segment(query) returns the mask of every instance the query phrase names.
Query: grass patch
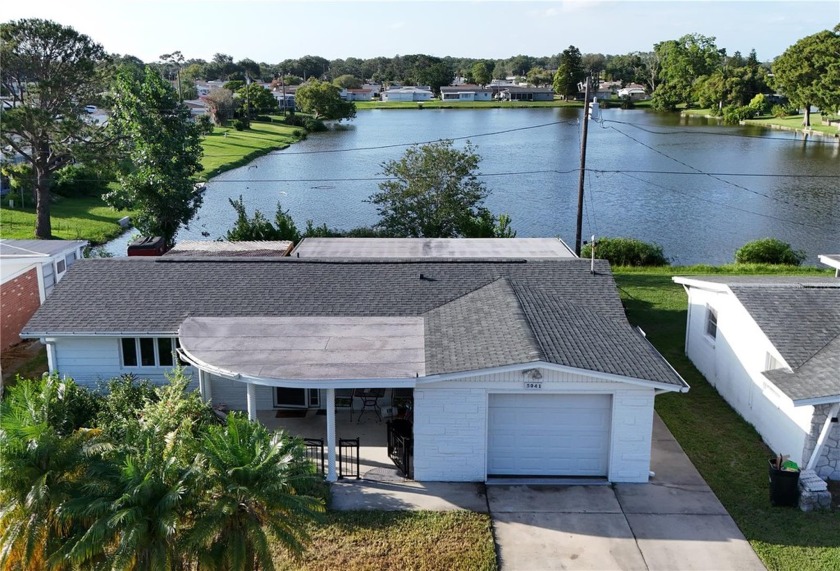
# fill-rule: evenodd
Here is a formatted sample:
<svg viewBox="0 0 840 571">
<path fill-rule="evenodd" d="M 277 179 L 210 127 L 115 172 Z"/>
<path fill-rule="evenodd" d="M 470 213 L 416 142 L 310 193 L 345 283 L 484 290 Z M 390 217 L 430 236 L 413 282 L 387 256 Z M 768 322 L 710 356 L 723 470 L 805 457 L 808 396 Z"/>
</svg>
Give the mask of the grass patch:
<svg viewBox="0 0 840 571">
<path fill-rule="evenodd" d="M 204 169 L 200 177 L 206 180 L 223 172 L 246 164 L 257 158 L 275 150 L 286 148 L 293 143 L 305 138 L 306 132 L 304 128 L 291 126 L 278 122 L 271 123 L 252 121 L 249 130 L 238 131 L 231 127 L 215 127 L 212 133 L 204 138 L 202 144 L 204 151 L 202 162 Z"/>
<path fill-rule="evenodd" d="M 781 118 L 767 117 L 743 121 L 747 125 L 757 125 L 786 130 L 801 131 L 805 129 L 803 126 L 804 115 L 793 115 Z M 822 133 L 836 137 L 840 137 L 840 131 L 837 126 L 821 125 L 821 113 L 811 113 L 811 126 L 809 130 L 815 132 Z"/>
<path fill-rule="evenodd" d="M 99 197 L 66 198 L 54 195 L 50 210 L 51 214 L 52 230 L 54 238 L 72 240 L 87 240 L 93 244 L 101 244 L 120 235 L 124 230 L 117 222 L 125 216 L 131 216 L 135 213 L 131 211 L 118 211 L 110 207 Z M 36 215 L 34 205 L 28 205 L 24 208 L 19 208 L 19 200 L 15 209 L 8 208 L 8 201 L 4 199 L 0 208 L 0 237 L 7 239 L 34 239 Z"/>
<path fill-rule="evenodd" d="M 312 540 L 300 561 L 291 561 L 283 550 L 275 551 L 275 560 L 278 571 L 304 570 L 401 570 L 405 569 L 422 570 L 462 569 L 492 571 L 497 569 L 489 515 L 465 511 L 438 512 L 408 511 L 350 511 L 346 512 L 328 512 L 319 524 L 313 524 L 310 529 Z"/>
<path fill-rule="evenodd" d="M 795 269 L 788 267 L 734 264 L 716 269 L 706 266 L 663 268 L 614 268 L 615 276 L 630 322 L 643 328 L 650 340 L 691 386 L 688 394 L 666 394 L 656 398 L 656 409 L 696 467 L 728 511 L 769 570 L 840 570 L 840 512 L 804 513 L 794 508 L 774 508 L 769 505 L 768 491 L 767 460 L 773 454 L 762 441 L 757 432 L 730 407 L 684 355 L 687 298 L 682 286 L 671 282 L 671 276 L 716 273 L 744 274 L 771 273 L 801 274 L 806 276 L 833 275 L 830 271 L 807 268 Z"/>
</svg>

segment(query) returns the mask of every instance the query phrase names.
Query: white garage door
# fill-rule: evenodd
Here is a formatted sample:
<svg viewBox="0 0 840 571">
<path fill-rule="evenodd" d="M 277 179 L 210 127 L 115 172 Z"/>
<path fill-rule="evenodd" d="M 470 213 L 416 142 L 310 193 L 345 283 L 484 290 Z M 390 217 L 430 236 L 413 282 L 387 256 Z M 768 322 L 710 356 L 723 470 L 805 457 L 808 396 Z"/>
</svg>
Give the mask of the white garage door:
<svg viewBox="0 0 840 571">
<path fill-rule="evenodd" d="M 611 411 L 611 395 L 491 394 L 489 400 L 488 445 L 488 475 L 504 476 L 607 476 Z"/>
</svg>

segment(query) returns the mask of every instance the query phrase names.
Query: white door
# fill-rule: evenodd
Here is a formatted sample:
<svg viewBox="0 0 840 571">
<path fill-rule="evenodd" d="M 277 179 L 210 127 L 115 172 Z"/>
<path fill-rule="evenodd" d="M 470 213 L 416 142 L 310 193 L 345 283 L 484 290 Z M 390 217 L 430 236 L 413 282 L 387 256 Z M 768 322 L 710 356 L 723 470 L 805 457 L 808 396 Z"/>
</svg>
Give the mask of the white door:
<svg viewBox="0 0 840 571">
<path fill-rule="evenodd" d="M 611 419 L 611 395 L 505 394 L 490 394 L 489 399 L 488 440 L 488 475 L 505 476 L 607 476 Z"/>
</svg>

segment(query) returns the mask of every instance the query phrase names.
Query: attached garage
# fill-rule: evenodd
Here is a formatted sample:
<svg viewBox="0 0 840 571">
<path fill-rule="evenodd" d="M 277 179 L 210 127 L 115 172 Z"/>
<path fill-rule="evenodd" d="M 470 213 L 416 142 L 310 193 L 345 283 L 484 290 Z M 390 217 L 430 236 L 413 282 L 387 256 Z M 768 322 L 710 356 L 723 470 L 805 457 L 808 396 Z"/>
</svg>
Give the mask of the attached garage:
<svg viewBox="0 0 840 571">
<path fill-rule="evenodd" d="M 611 394 L 490 394 L 488 406 L 488 476 L 607 476 L 610 445 L 610 433 L 612 410 Z"/>
</svg>

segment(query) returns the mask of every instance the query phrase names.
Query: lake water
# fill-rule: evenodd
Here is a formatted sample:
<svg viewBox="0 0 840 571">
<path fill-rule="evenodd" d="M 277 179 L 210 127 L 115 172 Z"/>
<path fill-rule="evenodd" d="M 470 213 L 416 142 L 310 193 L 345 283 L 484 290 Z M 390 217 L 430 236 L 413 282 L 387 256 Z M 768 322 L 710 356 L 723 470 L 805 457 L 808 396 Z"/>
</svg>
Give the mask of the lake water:
<svg viewBox="0 0 840 571">
<path fill-rule="evenodd" d="M 583 236 L 632 236 L 660 244 L 674 264 L 725 263 L 732 261 L 735 250 L 749 240 L 773 235 L 808 253 L 808 263 L 816 263 L 818 254 L 840 252 L 840 146 L 837 139 L 804 139 L 795 133 L 757 128 L 719 126 L 713 122 L 645 111 L 603 110 L 603 124 L 590 122 L 588 141 L 585 206 Z M 348 127 L 311 136 L 305 141 L 218 176 L 208 183 L 204 203 L 196 220 L 178 234 L 179 239 L 215 239 L 223 236 L 236 219 L 228 199 L 243 196 L 249 213 L 258 208 L 271 220 L 279 200 L 302 229 L 308 219 L 343 229 L 376 223 L 376 209 L 364 200 L 376 191 L 382 161 L 399 158 L 409 144 L 451 138 L 460 146 L 466 138 L 473 142 L 482 158 L 480 169 L 490 194 L 485 204 L 495 213 L 508 213 L 519 237 L 557 236 L 574 245 L 582 109 L 548 109 L 432 110 L 361 110 Z M 124 255 L 127 236 L 108 245 L 114 255 Z"/>
</svg>

